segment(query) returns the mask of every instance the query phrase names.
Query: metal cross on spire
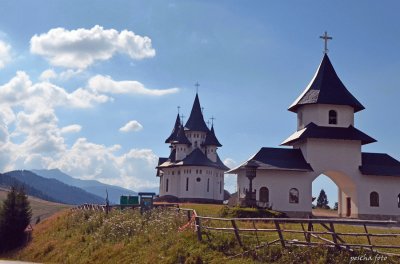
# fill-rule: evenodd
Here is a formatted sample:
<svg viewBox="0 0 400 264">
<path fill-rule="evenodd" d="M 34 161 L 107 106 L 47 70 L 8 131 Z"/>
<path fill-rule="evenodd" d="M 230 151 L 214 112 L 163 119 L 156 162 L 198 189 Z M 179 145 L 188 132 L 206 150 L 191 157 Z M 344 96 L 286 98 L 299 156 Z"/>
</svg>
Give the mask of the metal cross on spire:
<svg viewBox="0 0 400 264">
<path fill-rule="evenodd" d="M 197 81 L 195 84 L 196 90 L 196 95 L 198 93 L 198 89 L 200 85 Z"/>
<path fill-rule="evenodd" d="M 177 105 L 178 112 L 178 116 L 180 113 L 180 108 L 182 107 L 178 106 Z"/>
<path fill-rule="evenodd" d="M 213 116 L 210 118 L 211 120 L 212 125 L 213 127 L 213 123 L 216 118 L 213 117 Z"/>
<path fill-rule="evenodd" d="M 184 123 L 184 117 L 186 116 L 182 115 L 181 114 L 182 126 Z"/>
<path fill-rule="evenodd" d="M 329 50 L 328 50 L 327 46 L 328 44 L 328 40 L 332 40 L 333 38 L 329 36 L 328 37 L 327 31 L 325 31 L 323 36 L 320 36 L 321 39 L 324 39 L 324 54 L 327 54 Z"/>
</svg>

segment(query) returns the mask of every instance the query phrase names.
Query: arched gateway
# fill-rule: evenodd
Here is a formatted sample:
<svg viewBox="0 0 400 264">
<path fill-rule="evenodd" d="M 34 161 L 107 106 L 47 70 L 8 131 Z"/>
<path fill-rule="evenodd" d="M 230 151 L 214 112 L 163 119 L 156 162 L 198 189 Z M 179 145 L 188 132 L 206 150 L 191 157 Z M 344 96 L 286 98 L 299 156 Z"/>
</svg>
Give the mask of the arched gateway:
<svg viewBox="0 0 400 264">
<path fill-rule="evenodd" d="M 311 214 L 312 204 L 312 183 L 315 178 L 322 174 L 326 175 L 338 185 L 338 215 L 344 217 L 353 217 L 375 219 L 400 219 L 400 162 L 386 154 L 362 152 L 362 146 L 377 141 L 356 128 L 354 122 L 354 113 L 364 109 L 363 105 L 347 90 L 337 75 L 326 53 L 313 79 L 297 100 L 288 109 L 297 114 L 297 130 L 281 144 L 292 148 L 262 148 L 246 162 L 227 173 L 237 174 L 238 197 L 247 197 L 243 190 L 249 190 L 250 178 L 253 190 L 247 191 L 248 194 L 263 187 L 268 189 L 268 201 L 273 209 L 286 212 L 290 216 L 304 217 Z M 252 165 L 252 171 L 256 165 L 255 177 L 248 175 L 250 160 Z M 254 196 L 249 196 L 241 202 L 246 202 Z M 260 204 L 258 200 L 251 204 Z"/>
</svg>

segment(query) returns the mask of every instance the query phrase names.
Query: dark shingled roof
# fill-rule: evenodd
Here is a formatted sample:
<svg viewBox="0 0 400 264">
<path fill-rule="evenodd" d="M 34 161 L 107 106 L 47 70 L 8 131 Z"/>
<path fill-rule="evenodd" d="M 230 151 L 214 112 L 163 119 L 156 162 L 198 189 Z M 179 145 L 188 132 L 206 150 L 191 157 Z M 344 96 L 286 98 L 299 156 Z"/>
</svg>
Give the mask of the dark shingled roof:
<svg viewBox="0 0 400 264">
<path fill-rule="evenodd" d="M 258 169 L 277 170 L 283 170 L 306 171 L 313 171 L 312 167 L 306 161 L 300 149 L 271 148 L 263 147 L 251 158 L 247 161 L 236 168 L 228 172 L 233 172 L 238 169 L 244 168 L 245 164 L 249 161 L 256 161 L 259 166 Z"/>
<path fill-rule="evenodd" d="M 362 164 L 359 168 L 362 174 L 366 175 L 385 176 L 400 176 L 400 162 L 389 155 L 384 153 L 362 153 Z"/>
<path fill-rule="evenodd" d="M 190 115 L 187 122 L 186 121 L 185 129 L 189 130 L 196 131 L 208 132 L 209 130 L 204 120 L 198 96 L 198 94 L 196 94 L 196 95 Z"/>
<path fill-rule="evenodd" d="M 167 160 L 171 162 L 175 162 L 176 160 L 176 149 L 173 149 L 170 154 L 169 158 Z"/>
<path fill-rule="evenodd" d="M 204 153 L 198 148 L 196 148 L 184 159 L 182 161 L 182 165 L 186 165 L 205 166 L 212 166 L 214 165 L 212 161 L 208 159 Z"/>
<path fill-rule="evenodd" d="M 295 102 L 290 106 L 288 110 L 293 112 L 297 112 L 297 110 L 300 106 L 310 104 L 324 104 L 343 105 L 347 105 L 353 107 L 355 112 L 365 109 L 363 105 L 348 91 L 337 75 L 330 61 L 329 57 L 325 54 L 321 63 L 314 77 L 305 90 Z"/>
<path fill-rule="evenodd" d="M 213 126 L 212 126 L 210 131 L 207 133 L 206 138 L 203 144 L 204 145 L 213 145 L 218 147 L 222 147 L 222 146 L 216 137 L 215 134 Z"/>
<path fill-rule="evenodd" d="M 188 139 L 185 134 L 184 128 L 185 127 L 181 126 L 180 127 L 177 134 L 176 139 L 171 143 L 178 144 L 184 144 L 191 145 L 191 143 Z"/>
<path fill-rule="evenodd" d="M 230 169 L 229 167 L 228 167 L 223 163 L 217 153 L 216 155 L 217 159 L 216 163 L 218 168 L 222 169 L 226 171 Z"/>
<path fill-rule="evenodd" d="M 163 157 L 159 157 L 158 164 L 159 167 L 160 165 L 168 160 L 168 158 Z M 160 176 L 160 170 L 157 166 L 157 171 L 156 176 Z"/>
<path fill-rule="evenodd" d="M 310 138 L 336 139 L 345 140 L 360 140 L 363 145 L 371 143 L 376 142 L 376 140 L 357 129 L 350 125 L 349 127 L 332 127 L 318 126 L 311 122 L 306 127 L 301 130 L 297 131 L 284 141 L 281 145 L 291 145 L 296 142 L 303 139 Z"/>
<path fill-rule="evenodd" d="M 180 117 L 178 113 L 177 116 L 174 127 L 170 135 L 165 141 L 165 143 L 172 143 L 172 141 L 176 140 L 176 137 L 178 133 L 179 129 L 180 125 L 181 127 Z"/>
<path fill-rule="evenodd" d="M 168 160 L 158 166 L 157 168 L 169 167 L 184 166 L 205 166 L 217 168 L 223 170 L 229 170 L 229 168 L 225 166 L 219 158 L 217 155 L 217 162 L 213 162 L 207 158 L 207 156 L 198 148 L 197 148 L 194 150 L 185 158 L 182 161 Z"/>
</svg>

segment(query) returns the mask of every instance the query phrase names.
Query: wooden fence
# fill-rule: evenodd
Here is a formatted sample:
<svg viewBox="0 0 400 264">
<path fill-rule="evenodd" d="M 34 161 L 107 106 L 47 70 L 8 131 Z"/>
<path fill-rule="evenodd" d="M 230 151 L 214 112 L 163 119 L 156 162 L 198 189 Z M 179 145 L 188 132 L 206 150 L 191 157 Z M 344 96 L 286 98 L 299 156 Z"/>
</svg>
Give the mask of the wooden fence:
<svg viewBox="0 0 400 264">
<path fill-rule="evenodd" d="M 198 240 L 202 241 L 204 235 L 210 241 L 211 234 L 218 235 L 217 233 L 231 234 L 243 250 L 243 252 L 233 257 L 241 256 L 257 249 L 276 244 L 285 247 L 294 245 L 299 246 L 320 246 L 333 247 L 351 251 L 355 249 L 366 249 L 380 254 L 400 256 L 400 240 L 393 244 L 382 244 L 377 242 L 373 243 L 373 238 L 385 238 L 389 237 L 396 238 L 400 237 L 399 229 L 391 229 L 391 231 L 397 231 L 397 233 L 371 232 L 371 226 L 376 226 L 379 228 L 386 227 L 384 230 L 396 224 L 396 221 L 361 220 L 351 219 L 311 219 L 289 218 L 220 218 L 195 216 L 195 224 Z M 365 237 L 368 243 L 351 243 L 345 241 L 345 237 Z M 340 229 L 345 229 L 357 230 L 357 232 L 352 232 L 340 231 Z M 388 248 L 393 252 L 384 252 L 379 250 Z M 255 245 L 249 245 L 249 241 L 256 241 Z M 359 227 L 357 228 L 348 228 L 350 227 Z M 374 231 L 378 230 L 374 227 Z M 253 237 L 249 240 L 248 237 Z"/>
</svg>

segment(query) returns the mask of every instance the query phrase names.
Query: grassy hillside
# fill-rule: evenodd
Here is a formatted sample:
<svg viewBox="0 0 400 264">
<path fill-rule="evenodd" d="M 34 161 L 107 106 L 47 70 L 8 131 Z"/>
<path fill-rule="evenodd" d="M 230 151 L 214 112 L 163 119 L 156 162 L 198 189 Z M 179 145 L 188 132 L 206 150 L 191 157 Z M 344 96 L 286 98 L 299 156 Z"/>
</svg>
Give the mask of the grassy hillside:
<svg viewBox="0 0 400 264">
<path fill-rule="evenodd" d="M 350 263 L 350 257 L 364 254 L 363 252 L 351 253 L 322 248 L 291 248 L 283 249 L 279 246 L 270 246 L 242 258 L 228 259 L 233 255 L 243 251 L 238 246 L 233 236 L 220 233 L 209 237 L 211 239 L 204 238 L 204 242 L 198 242 L 194 230 L 190 228 L 182 232 L 178 232 L 178 228 L 186 222 L 186 215 L 169 210 L 162 210 L 156 209 L 142 216 L 137 210 L 114 210 L 107 217 L 104 213 L 89 211 L 63 211 L 36 226 L 32 242 L 23 249 L 4 257 L 29 261 L 57 263 Z M 197 207 L 196 211 L 206 213 L 209 205 L 199 205 L 187 204 L 186 207 Z M 211 206 L 210 212 L 216 212 L 219 206 Z"/>
<path fill-rule="evenodd" d="M 32 223 L 35 223 L 38 216 L 42 220 L 43 220 L 60 211 L 64 209 L 70 208 L 70 206 L 68 205 L 51 202 L 39 199 L 34 197 L 28 196 L 28 199 L 30 203 L 32 210 L 33 215 L 32 218 Z M 0 188 L 0 203 L 1 205 L 2 201 L 6 199 L 7 194 L 7 190 L 3 188 Z"/>
</svg>

